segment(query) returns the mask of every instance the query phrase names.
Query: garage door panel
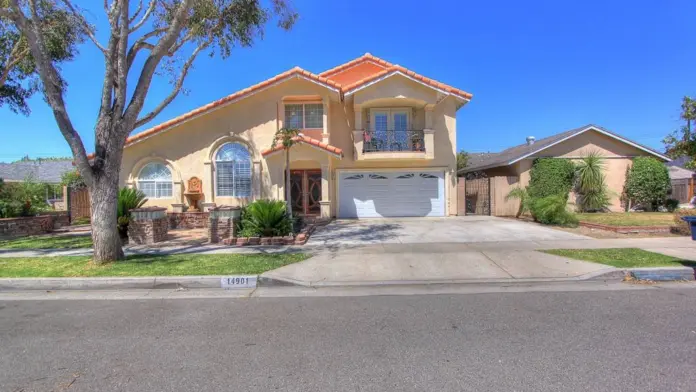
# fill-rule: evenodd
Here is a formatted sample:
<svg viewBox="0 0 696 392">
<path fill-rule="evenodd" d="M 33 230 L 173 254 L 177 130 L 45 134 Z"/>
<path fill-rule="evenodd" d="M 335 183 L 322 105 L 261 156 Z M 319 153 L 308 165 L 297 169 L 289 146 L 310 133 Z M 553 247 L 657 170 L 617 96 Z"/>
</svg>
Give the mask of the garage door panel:
<svg viewBox="0 0 696 392">
<path fill-rule="evenodd" d="M 435 216 L 444 216 L 445 205 L 444 200 L 444 173 L 431 171 L 410 171 L 406 172 L 378 172 L 370 173 L 344 172 L 339 175 L 339 217 L 346 218 L 392 217 Z"/>
</svg>

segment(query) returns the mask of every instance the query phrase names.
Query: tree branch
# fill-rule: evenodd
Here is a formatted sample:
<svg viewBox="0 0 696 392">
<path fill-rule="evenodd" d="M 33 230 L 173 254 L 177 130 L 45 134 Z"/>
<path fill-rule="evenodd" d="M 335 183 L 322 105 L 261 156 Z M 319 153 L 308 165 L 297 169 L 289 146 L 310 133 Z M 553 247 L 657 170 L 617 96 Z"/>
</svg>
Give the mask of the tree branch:
<svg viewBox="0 0 696 392">
<path fill-rule="evenodd" d="M 149 18 L 155 8 L 156 2 L 155 0 L 151 0 L 148 7 L 143 16 L 135 25 L 129 28 L 129 32 L 133 32 L 137 30 L 144 25 L 144 24 Z M 139 7 L 137 13 L 141 12 L 140 11 L 140 6 L 142 6 L 142 0 Z M 129 21 L 129 24 L 133 22 Z"/>
<path fill-rule="evenodd" d="M 108 52 L 99 42 L 94 33 L 95 33 L 93 29 L 86 21 L 81 14 L 77 11 L 69 0 L 60 0 L 67 7 L 74 17 L 82 27 L 85 33 L 90 39 L 105 56 L 108 56 Z"/>
<path fill-rule="evenodd" d="M 207 41 L 196 48 L 192 53 L 184 64 L 172 91 L 156 108 L 146 115 L 136 121 L 135 128 L 145 124 L 153 119 L 177 97 L 183 86 L 184 81 L 195 59 L 199 53 L 210 45 L 211 41 Z"/>
<path fill-rule="evenodd" d="M 149 32 L 137 39 L 129 50 L 127 56 L 127 61 L 129 70 L 139 51 L 146 48 L 151 50 L 154 49 L 155 45 L 147 42 L 147 39 L 154 37 L 167 31 L 165 28 L 160 28 Z"/>
<path fill-rule="evenodd" d="M 119 4 L 120 8 L 119 15 L 119 38 L 115 54 L 116 64 L 116 76 L 115 80 L 116 84 L 114 93 L 115 95 L 115 102 L 113 112 L 116 115 L 121 116 L 123 108 L 125 107 L 127 91 L 127 77 L 128 71 L 127 66 L 128 32 L 128 2 L 122 0 Z M 126 131 L 128 134 L 130 131 Z"/>
<path fill-rule="evenodd" d="M 3 66 L 2 73 L 0 73 L 0 86 L 4 86 L 8 76 L 14 66 L 15 66 L 20 62 L 30 53 L 30 49 L 27 48 L 18 53 L 20 45 L 21 39 L 18 39 L 14 45 L 7 60 L 5 65 Z"/>
<path fill-rule="evenodd" d="M 139 0 L 138 3 L 138 5 L 134 13 L 130 16 L 128 21 L 129 25 L 136 19 L 142 10 L 143 2 L 143 0 Z"/>
<path fill-rule="evenodd" d="M 165 34 L 151 51 L 149 56 L 144 65 L 135 88 L 130 102 L 124 114 L 126 123 L 134 124 L 144 104 L 154 74 L 162 58 L 175 43 L 183 28 L 190 6 L 192 0 L 183 0 L 179 5 L 174 15 L 173 20 Z"/>
<path fill-rule="evenodd" d="M 28 20 L 22 12 L 17 0 L 10 0 L 10 5 L 14 11 L 10 14 L 11 19 L 26 38 L 37 66 L 38 73 L 42 81 L 45 96 L 50 105 L 59 128 L 71 149 L 77 166 L 85 181 L 89 185 L 93 182 L 94 176 L 81 138 L 74 128 L 67 112 L 62 94 L 62 84 L 55 68 L 49 59 L 46 46 L 36 21 L 37 16 L 35 0 L 29 1 L 32 12 L 32 20 Z"/>
</svg>

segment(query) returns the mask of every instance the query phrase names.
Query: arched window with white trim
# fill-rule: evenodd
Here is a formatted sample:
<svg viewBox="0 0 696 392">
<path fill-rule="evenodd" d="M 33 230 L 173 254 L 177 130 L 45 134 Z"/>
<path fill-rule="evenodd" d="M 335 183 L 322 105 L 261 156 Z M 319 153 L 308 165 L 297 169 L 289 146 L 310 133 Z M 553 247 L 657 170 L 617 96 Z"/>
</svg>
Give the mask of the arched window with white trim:
<svg viewBox="0 0 696 392">
<path fill-rule="evenodd" d="M 172 198 L 172 174 L 170 169 L 165 164 L 156 162 L 152 162 L 144 166 L 141 170 L 138 177 L 137 188 L 143 192 L 149 198 Z"/>
<path fill-rule="evenodd" d="M 251 197 L 251 157 L 249 152 L 241 143 L 226 143 L 218 151 L 215 157 L 216 183 L 216 196 L 247 197 Z"/>
</svg>

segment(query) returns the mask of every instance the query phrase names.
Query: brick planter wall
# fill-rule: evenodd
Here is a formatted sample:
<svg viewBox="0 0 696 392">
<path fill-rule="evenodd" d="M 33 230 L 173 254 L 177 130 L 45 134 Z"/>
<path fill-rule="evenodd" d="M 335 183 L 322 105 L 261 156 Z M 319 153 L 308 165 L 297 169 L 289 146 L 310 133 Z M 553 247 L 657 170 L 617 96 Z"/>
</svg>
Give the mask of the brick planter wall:
<svg viewBox="0 0 696 392">
<path fill-rule="evenodd" d="M 671 226 L 613 226 L 593 223 L 585 222 L 580 221 L 578 225 L 585 227 L 603 230 L 610 231 L 622 234 L 637 233 L 671 233 Z"/>
<path fill-rule="evenodd" d="M 152 244 L 166 240 L 169 224 L 164 208 L 143 208 L 131 210 L 131 218 L 128 227 L 128 235 L 130 243 L 139 245 L 146 244 Z"/>
<path fill-rule="evenodd" d="M 170 229 L 185 229 L 208 228 L 209 212 L 191 212 L 175 213 L 169 212 L 167 216 Z"/>
<path fill-rule="evenodd" d="M 29 217 L 5 218 L 0 219 L 0 238 L 10 238 L 14 237 L 35 235 L 49 233 L 53 230 L 53 217 L 49 215 L 43 215 L 39 216 Z"/>
</svg>

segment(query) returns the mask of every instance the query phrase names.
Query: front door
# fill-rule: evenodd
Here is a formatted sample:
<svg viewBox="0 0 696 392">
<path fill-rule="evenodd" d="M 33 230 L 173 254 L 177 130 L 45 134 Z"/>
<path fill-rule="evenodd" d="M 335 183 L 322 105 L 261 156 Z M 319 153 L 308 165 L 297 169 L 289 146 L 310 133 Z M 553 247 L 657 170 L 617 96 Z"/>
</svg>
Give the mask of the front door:
<svg viewBox="0 0 696 392">
<path fill-rule="evenodd" d="M 293 214 L 298 215 L 320 215 L 321 187 L 321 170 L 291 170 L 291 193 Z"/>
</svg>

